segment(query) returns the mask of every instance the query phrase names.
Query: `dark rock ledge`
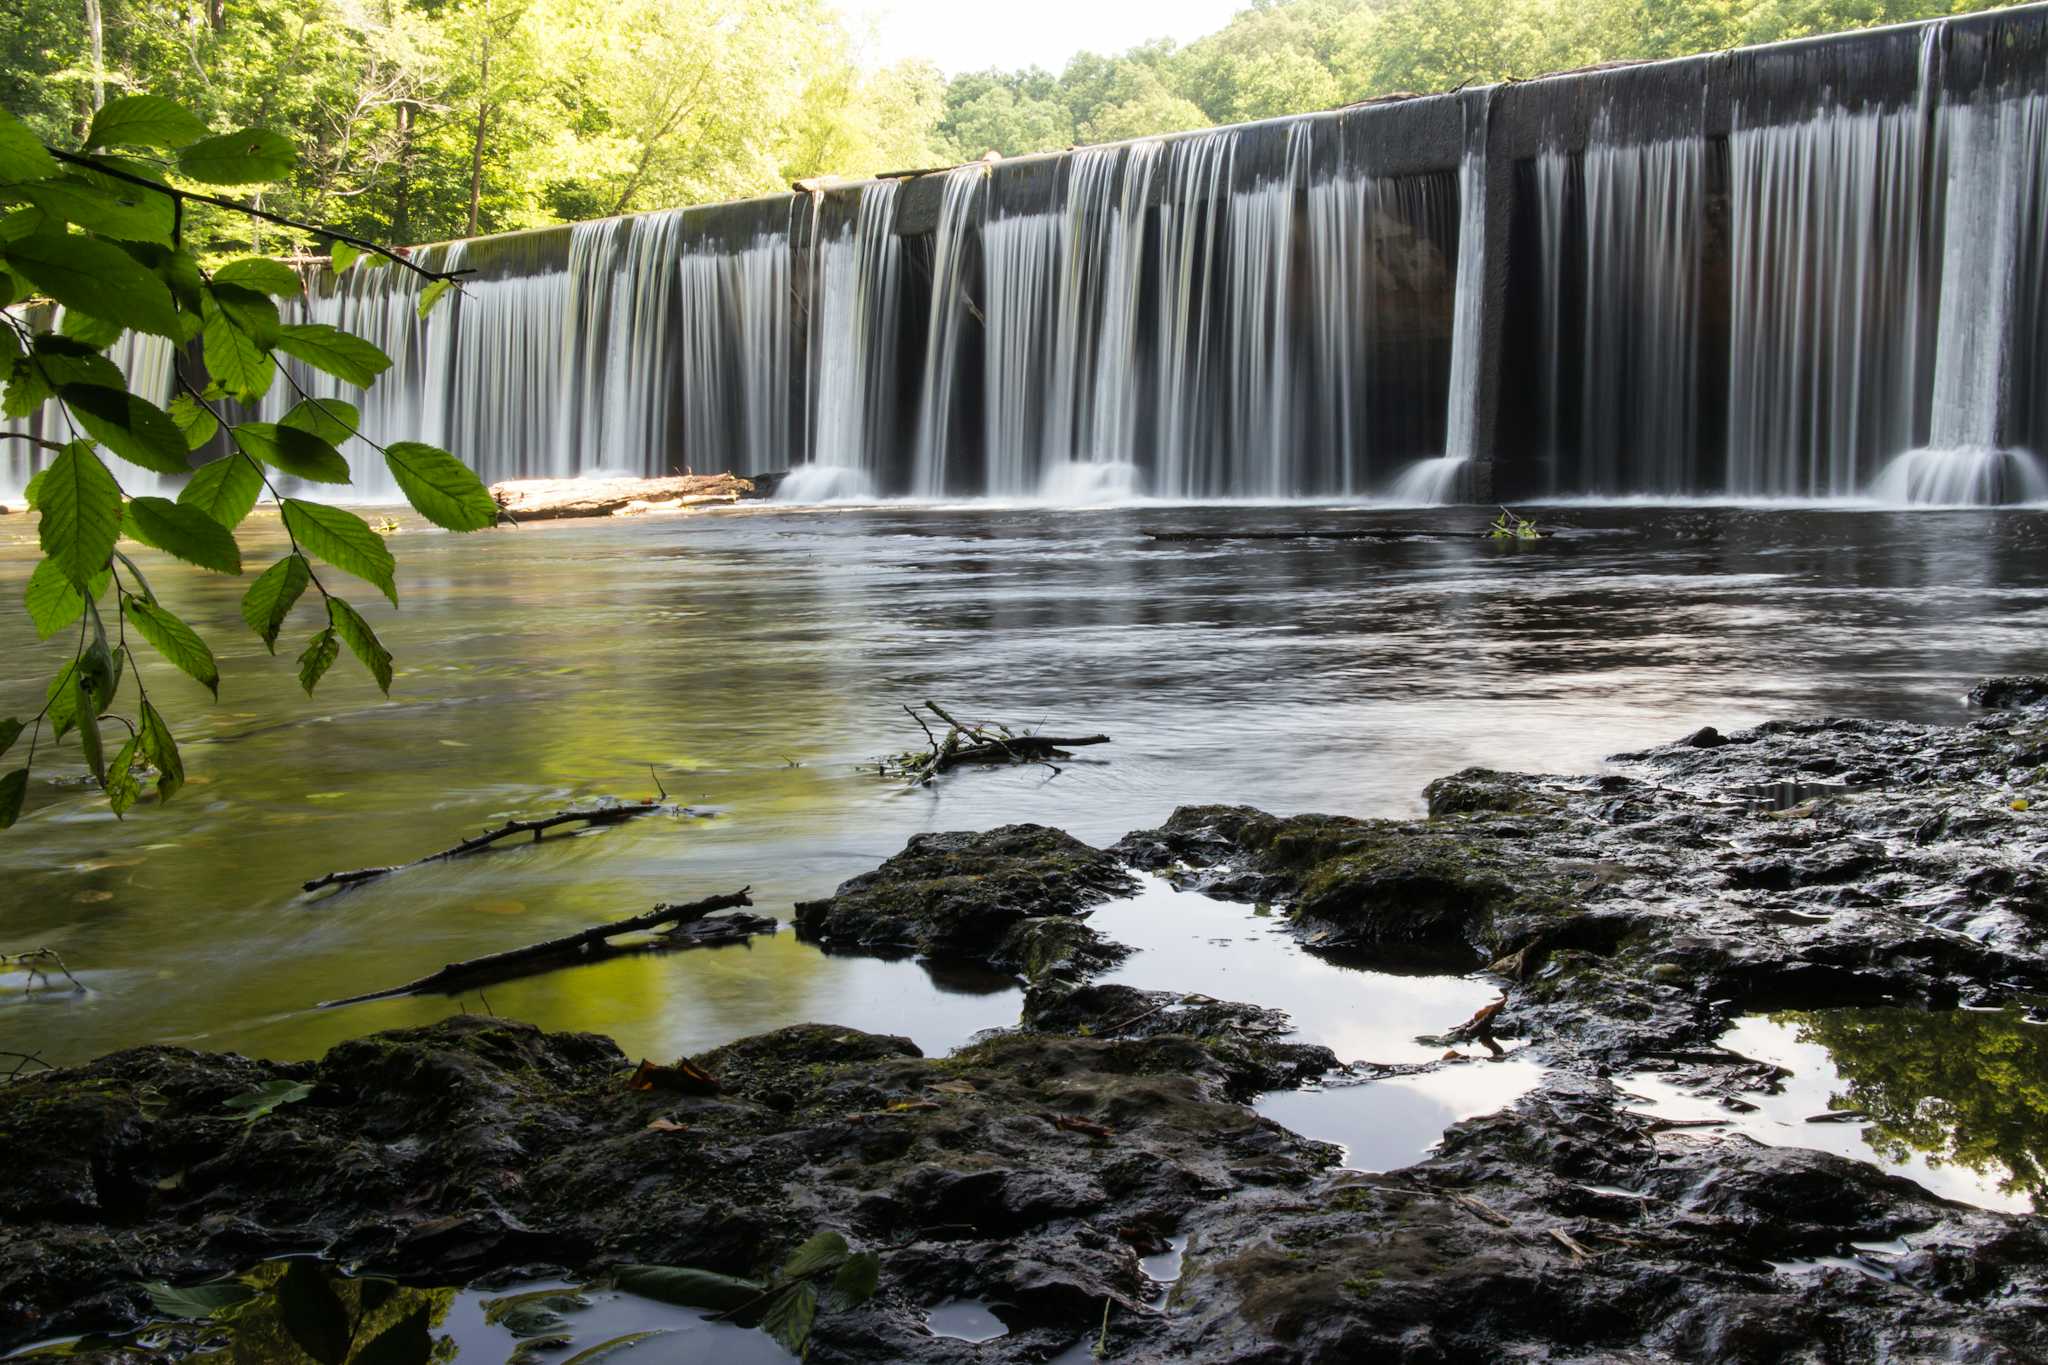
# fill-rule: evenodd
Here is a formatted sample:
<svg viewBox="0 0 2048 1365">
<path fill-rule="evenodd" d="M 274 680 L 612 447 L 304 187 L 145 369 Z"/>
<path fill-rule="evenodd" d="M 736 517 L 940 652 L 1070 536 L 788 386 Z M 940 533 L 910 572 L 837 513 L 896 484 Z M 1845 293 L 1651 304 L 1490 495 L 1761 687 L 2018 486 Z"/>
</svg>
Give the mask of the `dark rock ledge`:
<svg viewBox="0 0 2048 1365">
<path fill-rule="evenodd" d="M 1831 1003 L 1990 1003 L 2048 987 L 2047 815 L 2048 715 L 2024 687 L 1985 693 L 2010 708 L 1960 728 L 1827 720 L 1692 737 L 1595 779 L 1467 772 L 1431 785 L 1428 820 L 1391 822 L 1195 807 L 1104 852 L 1039 826 L 927 837 L 797 918 L 836 950 L 909 949 L 1018 972 L 1031 984 L 1023 1026 L 945 1059 L 923 1058 L 908 1040 L 800 1024 L 695 1058 L 724 1088 L 701 1099 L 625 1090 L 626 1060 L 609 1041 L 470 1016 L 342 1044 L 317 1063 L 279 1064 L 170 1048 L 141 1048 L 0 1089 L 0 1345 L 145 1317 L 136 1280 L 196 1278 L 306 1248 L 428 1284 L 644 1260 L 755 1273 L 823 1226 L 883 1253 L 882 1294 L 861 1310 L 819 1318 L 816 1361 L 1046 1360 L 1094 1334 L 1110 1301 L 1109 1358 L 1124 1361 L 2048 1359 L 2048 1220 L 1966 1209 L 1865 1164 L 1823 1154 L 1664 1131 L 1630 1110 L 1610 1076 L 1650 1062 L 1758 1073 L 1711 1044 L 1735 1013 Z M 1494 971 L 1508 996 L 1498 1027 L 1550 1066 L 1546 1081 L 1509 1110 L 1456 1125 L 1429 1160 L 1383 1176 L 1331 1172 L 1332 1152 L 1253 1115 L 1243 1098 L 1324 1070 L 1327 1051 L 1274 1039 L 1275 1011 L 1226 1001 L 1162 1010 L 1166 999 L 1088 980 L 1119 952 L 1086 925 L 1089 908 L 1130 890 L 1128 864 L 1210 892 L 1284 908 L 1304 943 Z M 1013 1332 L 979 1347 L 929 1336 L 922 1310 L 952 1296 L 993 1303 Z M 1162 1313 L 1137 1260 L 1172 1232 L 1192 1238 L 1184 1272 Z M 221 1104 L 282 1077 L 311 1083 L 311 1096 L 246 1125 Z M 1857 1243 L 1901 1239 L 1886 1280 L 1824 1264 Z"/>
</svg>

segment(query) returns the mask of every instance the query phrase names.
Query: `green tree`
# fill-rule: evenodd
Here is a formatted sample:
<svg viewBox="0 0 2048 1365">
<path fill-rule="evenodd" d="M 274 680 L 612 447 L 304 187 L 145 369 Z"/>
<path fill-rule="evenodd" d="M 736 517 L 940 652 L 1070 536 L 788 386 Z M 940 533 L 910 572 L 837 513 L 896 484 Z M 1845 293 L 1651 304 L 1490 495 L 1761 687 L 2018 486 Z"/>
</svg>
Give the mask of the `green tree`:
<svg viewBox="0 0 2048 1365">
<path fill-rule="evenodd" d="M 289 140 L 259 128 L 214 135 L 193 111 L 160 96 L 109 97 L 76 147 L 42 141 L 17 117 L 0 114 L 0 305 L 41 302 L 62 310 L 56 330 L 35 331 L 15 307 L 0 321 L 0 409 L 13 418 L 53 411 L 55 430 L 3 433 L 38 446 L 51 458 L 28 485 L 43 555 L 26 586 L 25 605 L 40 637 L 67 637 L 71 648 L 35 716 L 0 719 L 0 758 L 24 748 L 22 765 L 0 771 L 0 829 L 14 825 L 24 809 L 39 747 L 75 735 L 86 767 L 119 816 L 144 797 L 141 774 L 152 775 L 158 800 L 170 800 L 185 779 L 172 727 L 149 691 L 143 646 L 217 696 L 220 678 L 210 646 L 161 602 L 124 542 L 151 548 L 206 571 L 239 576 L 245 567 L 235 530 L 267 492 L 278 509 L 290 550 L 255 577 L 242 603 L 244 620 L 272 649 L 301 603 L 317 605 L 321 619 L 298 661 L 298 678 L 309 695 L 345 647 L 388 692 L 393 662 L 368 622 L 339 592 L 343 573 L 398 601 L 394 562 L 381 537 L 351 511 L 277 491 L 275 473 L 314 483 L 347 483 L 350 469 L 335 444 L 359 432 L 354 405 L 304 395 L 278 423 L 231 420 L 226 405 L 253 405 L 280 382 L 297 385 L 279 357 L 288 356 L 356 387 L 368 387 L 391 363 L 373 344 L 331 326 L 287 321 L 287 307 L 304 289 L 299 273 L 260 255 L 207 265 L 186 240 L 186 218 L 200 208 L 307 233 L 318 230 L 224 195 L 286 180 L 297 160 Z M 466 532 L 494 525 L 498 509 L 473 472 L 445 450 L 400 440 L 379 448 L 415 510 L 443 528 Z M 198 347 L 205 373 L 177 375 L 182 391 L 165 409 L 136 394 L 104 352 L 130 330 Z M 338 271 L 360 263 L 364 251 L 422 278 L 422 315 L 455 283 L 370 243 L 336 237 L 332 261 Z M 186 480 L 176 498 L 126 495 L 118 471 L 128 466 Z M 195 470 L 190 460 L 201 451 L 219 452 Z"/>
</svg>

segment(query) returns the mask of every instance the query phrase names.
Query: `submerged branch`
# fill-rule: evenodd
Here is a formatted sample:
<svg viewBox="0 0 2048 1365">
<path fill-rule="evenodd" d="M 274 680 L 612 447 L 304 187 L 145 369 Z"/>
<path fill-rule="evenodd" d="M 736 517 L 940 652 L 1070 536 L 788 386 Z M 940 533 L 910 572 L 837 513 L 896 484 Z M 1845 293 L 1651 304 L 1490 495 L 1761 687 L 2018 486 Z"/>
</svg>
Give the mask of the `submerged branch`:
<svg viewBox="0 0 2048 1365">
<path fill-rule="evenodd" d="M 563 811 L 538 819 L 508 821 L 505 825 L 466 839 L 450 848 L 408 862 L 387 866 L 328 873 L 302 884 L 302 890 L 308 894 L 331 886 L 346 888 L 418 866 L 473 854 L 505 839 L 530 832 L 538 843 L 545 831 L 565 825 L 580 823 L 588 827 L 603 827 L 622 823 L 640 816 L 669 811 L 688 813 L 686 808 L 673 806 L 663 799 L 643 802 L 619 803 Z"/>
<path fill-rule="evenodd" d="M 1053 756 L 1064 756 L 1066 749 L 1112 743 L 1108 735 L 1074 736 L 1050 736 L 1039 734 L 1018 734 L 999 724 L 967 724 L 956 719 L 936 703 L 926 699 L 922 707 L 949 728 L 941 741 L 917 710 L 907 705 L 903 708 L 924 732 L 929 748 L 927 753 L 908 752 L 883 761 L 882 772 L 901 776 L 909 786 L 926 785 L 943 772 L 962 764 L 997 764 L 1044 763 L 1057 775 L 1062 770 L 1050 761 Z"/>
<path fill-rule="evenodd" d="M 767 917 L 741 916 L 707 922 L 714 912 L 752 905 L 749 888 L 682 905 L 660 905 L 643 914 L 514 949 L 448 964 L 438 971 L 393 988 L 322 1002 L 321 1009 L 413 994 L 454 994 L 499 981 L 630 952 L 731 941 L 774 929 L 776 921 Z M 608 941 L 619 936 L 650 931 L 667 925 L 668 943 L 619 946 Z"/>
</svg>

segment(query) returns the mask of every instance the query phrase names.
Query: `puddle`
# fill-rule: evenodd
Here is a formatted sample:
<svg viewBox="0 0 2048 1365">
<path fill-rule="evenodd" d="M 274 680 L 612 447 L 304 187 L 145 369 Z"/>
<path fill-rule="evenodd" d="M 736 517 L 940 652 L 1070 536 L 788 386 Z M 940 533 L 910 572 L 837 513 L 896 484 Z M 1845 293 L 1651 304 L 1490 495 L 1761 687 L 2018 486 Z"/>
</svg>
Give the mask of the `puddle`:
<svg viewBox="0 0 2048 1365">
<path fill-rule="evenodd" d="M 1840 783 L 1801 781 L 1740 785 L 1726 789 L 1727 794 L 1742 805 L 1747 812 L 1757 814 L 1788 812 L 1804 806 L 1834 798 L 1881 790 L 1880 784 L 1864 783 Z"/>
<path fill-rule="evenodd" d="M 983 1304 L 966 1300 L 952 1300 L 934 1307 L 926 1315 L 926 1325 L 934 1336 L 978 1344 L 1007 1335 L 1010 1329 Z"/>
<path fill-rule="evenodd" d="M 1445 1047 L 1418 1043 L 1417 1035 L 1446 1033 L 1500 996 L 1499 987 L 1485 980 L 1446 974 L 1402 973 L 1364 967 L 1342 957 L 1304 951 L 1279 915 L 1261 916 L 1253 907 L 1177 890 L 1160 877 L 1146 875 L 1140 895 L 1095 909 L 1088 922 L 1100 933 L 1137 951 L 1101 980 L 1148 990 L 1168 990 L 1285 1009 L 1295 1025 L 1292 1037 L 1330 1047 L 1342 1061 L 1408 1063 L 1437 1060 Z"/>
<path fill-rule="evenodd" d="M 1722 1120 L 1727 1127 L 1681 1129 L 1694 1138 L 1738 1131 L 1766 1144 L 1817 1149 L 1871 1162 L 1908 1177 L 1934 1194 L 1990 1209 L 2017 1212 L 2048 1211 L 2048 1027 L 2027 1020 L 2024 1006 L 1992 1010 L 1839 1009 L 1741 1017 L 1718 1041 L 1724 1048 L 1791 1071 L 1772 1092 L 1744 1090 L 1737 1098 L 1754 1109 L 1742 1113 L 1655 1072 L 1620 1077 L 1621 1088 L 1647 1101 L 1635 1107 L 1668 1118 Z"/>
<path fill-rule="evenodd" d="M 1383 1172 L 1413 1165 L 1437 1146 L 1445 1129 L 1458 1121 L 1499 1110 L 1535 1087 L 1545 1070 L 1533 1062 L 1511 1058 L 1499 1060 L 1473 1060 L 1424 1074 L 1392 1077 L 1313 1090 L 1271 1092 L 1259 1098 L 1255 1110 L 1299 1134 L 1342 1147 L 1342 1168 L 1364 1172 Z"/>
<path fill-rule="evenodd" d="M 1189 1237 L 1183 1234 L 1168 1238 L 1168 1250 L 1140 1258 L 1141 1270 L 1156 1285 L 1156 1292 L 1147 1305 L 1158 1312 L 1165 1309 L 1180 1278 Z"/>
<path fill-rule="evenodd" d="M 574 1359 L 656 1363 L 716 1359 L 723 1365 L 783 1365 L 793 1358 L 764 1333 L 623 1292 L 543 1281 L 491 1290 L 409 1287 L 379 1278 L 348 1278 L 316 1261 L 270 1263 L 237 1280 L 174 1292 L 158 1304 L 167 1311 L 198 1313 L 221 1299 L 244 1295 L 240 1301 L 218 1305 L 211 1317 L 164 1321 L 128 1333 L 68 1338 L 23 1348 L 7 1360 L 57 1360 L 84 1357 L 173 1362 L 196 1357 L 281 1362 L 338 1356 L 403 1365 L 460 1360 L 489 1365 L 552 1365 Z M 283 1287 L 295 1264 L 316 1268 L 296 1291 Z M 348 1342 L 341 1352 L 308 1350 L 306 1343 Z"/>
</svg>

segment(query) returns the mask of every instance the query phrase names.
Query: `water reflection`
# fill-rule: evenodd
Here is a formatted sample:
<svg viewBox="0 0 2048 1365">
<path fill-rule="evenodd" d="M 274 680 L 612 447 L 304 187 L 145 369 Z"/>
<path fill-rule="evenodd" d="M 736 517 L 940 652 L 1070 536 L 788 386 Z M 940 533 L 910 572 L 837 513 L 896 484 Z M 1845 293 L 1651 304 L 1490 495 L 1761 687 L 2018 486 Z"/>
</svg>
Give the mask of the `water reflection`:
<svg viewBox="0 0 2048 1365">
<path fill-rule="evenodd" d="M 206 631 L 224 671 L 221 704 L 159 662 L 143 665 L 184 736 L 190 788 L 166 810 L 144 805 L 119 826 L 83 788 L 75 744 L 37 776 L 28 819 L 0 842 L 0 943 L 57 947 L 95 990 L 82 1000 L 0 998 L 0 1032 L 59 1061 L 171 1038 L 295 1058 L 369 1027 L 425 1022 L 455 1006 L 437 999 L 311 1012 L 310 1003 L 414 978 L 441 964 L 745 884 L 776 915 L 888 857 L 912 831 L 1040 820 L 1104 842 L 1195 800 L 1368 814 L 1414 813 L 1425 781 L 1472 762 L 1568 770 L 1697 728 L 1824 710 L 1951 719 L 1970 676 L 2035 666 L 2048 577 L 2048 519 L 2034 512 L 1898 513 L 1569 507 L 1543 513 L 1560 537 L 1508 555 L 1477 539 L 1152 541 L 1147 528 L 1212 532 L 1423 525 L 1476 532 L 1486 512 L 1276 508 L 880 509 L 810 512 L 772 508 L 693 519 L 550 526 L 457 539 L 400 516 L 401 612 L 357 594 L 402 668 L 388 701 L 345 659 L 311 703 L 238 621 L 242 583 L 140 560 L 171 608 Z M 745 948 L 625 960 L 490 990 L 490 1007 L 549 1026 L 612 1031 L 631 1052 L 673 1055 L 795 1019 L 894 1025 L 931 1047 L 1015 1016 L 1002 996 L 939 995 L 916 965 L 829 958 L 780 936 Z M 899 703 L 928 696 L 977 715 L 1100 728 L 1116 741 L 1049 782 L 1043 769 L 978 773 L 917 793 L 882 785 L 861 765 L 907 741 Z M 715 821 L 655 821 L 409 872 L 325 906 L 300 903 L 297 883 L 333 869 L 402 861 L 503 819 L 604 795 L 645 796 L 652 763 L 676 798 L 719 808 Z M 0 716 L 34 711 L 54 657 L 14 611 L 0 613 Z M 17 596 L 37 550 L 29 517 L 0 518 L 0 590 Z M 249 537 L 257 566 L 279 548 L 275 519 L 259 513 Z M 1249 984 L 1231 994 L 1284 1004 Z"/>
<path fill-rule="evenodd" d="M 1754 1110 L 1739 1113 L 1658 1076 L 1623 1077 L 1624 1088 L 1650 1100 L 1652 1112 L 1678 1118 L 1712 1118 L 1767 1144 L 1815 1148 L 1888 1166 L 1938 1195 L 1984 1207 L 2023 1212 L 2048 1208 L 2048 1026 L 2028 1021 L 2023 1006 L 1996 1010 L 1837 1009 L 1743 1017 L 1719 1040 L 1723 1047 L 1790 1071 L 1775 1091 L 1741 1096 Z"/>
</svg>

